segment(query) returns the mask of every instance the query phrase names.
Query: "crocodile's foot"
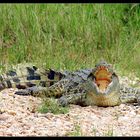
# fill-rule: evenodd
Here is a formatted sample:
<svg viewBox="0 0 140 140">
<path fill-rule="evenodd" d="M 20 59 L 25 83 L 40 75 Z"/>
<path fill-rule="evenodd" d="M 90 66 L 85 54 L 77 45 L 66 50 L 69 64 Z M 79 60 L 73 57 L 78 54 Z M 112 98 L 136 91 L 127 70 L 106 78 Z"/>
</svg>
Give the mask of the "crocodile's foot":
<svg viewBox="0 0 140 140">
<path fill-rule="evenodd" d="M 84 102 L 85 104 L 85 99 L 86 93 L 84 92 L 82 93 L 78 93 L 74 94 L 66 95 L 61 96 L 58 100 L 58 104 L 60 104 L 62 106 L 66 106 L 70 104 L 75 104 L 84 106 L 85 105 Z"/>
<path fill-rule="evenodd" d="M 26 89 L 16 91 L 15 94 L 19 95 L 28 96 L 30 95 L 35 96 L 40 96 L 41 92 L 43 87 L 39 87 L 35 86 L 34 87 L 30 87 Z"/>
<path fill-rule="evenodd" d="M 138 106 L 140 106 L 140 96 L 136 98 L 138 99 L 137 100 Z"/>
<path fill-rule="evenodd" d="M 58 99 L 58 104 L 62 106 L 67 106 L 69 103 L 67 98 L 63 96 L 62 97 Z"/>
</svg>

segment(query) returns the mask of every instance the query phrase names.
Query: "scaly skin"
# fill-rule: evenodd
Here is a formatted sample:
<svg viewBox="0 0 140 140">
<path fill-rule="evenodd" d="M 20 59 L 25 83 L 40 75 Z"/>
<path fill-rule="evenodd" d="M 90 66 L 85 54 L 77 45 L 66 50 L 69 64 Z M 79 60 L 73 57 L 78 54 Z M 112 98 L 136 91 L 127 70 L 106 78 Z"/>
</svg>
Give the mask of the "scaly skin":
<svg viewBox="0 0 140 140">
<path fill-rule="evenodd" d="M 61 78 L 65 76 L 65 74 L 63 74 L 60 72 L 55 71 L 51 69 L 45 70 L 47 69 L 40 69 L 32 65 L 27 64 L 25 65 L 17 65 L 16 68 L 13 69 L 1 75 L 0 76 L 0 90 L 2 90 L 6 88 L 11 88 L 26 89 L 27 87 L 40 86 L 44 87 L 48 87 L 59 81 Z"/>
<path fill-rule="evenodd" d="M 139 89 L 137 89 L 126 87 L 120 86 L 118 77 L 114 71 L 111 65 L 106 63 L 105 61 L 101 61 L 92 69 L 81 70 L 74 72 L 69 72 L 58 81 L 51 86 L 43 87 L 38 87 L 36 86 L 22 90 L 18 91 L 14 94 L 23 95 L 28 95 L 39 96 L 44 95 L 47 97 L 54 97 L 58 98 L 58 103 L 63 106 L 65 106 L 69 104 L 92 105 L 103 106 L 114 106 L 118 105 L 122 103 L 137 102 L 139 103 L 140 92 Z"/>
</svg>

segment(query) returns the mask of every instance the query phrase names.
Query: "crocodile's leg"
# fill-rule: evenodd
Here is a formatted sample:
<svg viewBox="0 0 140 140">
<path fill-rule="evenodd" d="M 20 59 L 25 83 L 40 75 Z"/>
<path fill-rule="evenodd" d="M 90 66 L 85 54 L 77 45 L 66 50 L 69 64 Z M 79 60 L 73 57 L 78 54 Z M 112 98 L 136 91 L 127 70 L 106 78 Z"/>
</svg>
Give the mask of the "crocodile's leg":
<svg viewBox="0 0 140 140">
<path fill-rule="evenodd" d="M 120 91 L 121 94 L 120 98 L 122 103 L 138 103 L 139 106 L 140 104 L 140 89 L 136 88 L 129 87 L 121 86 Z"/>
<path fill-rule="evenodd" d="M 36 86 L 21 90 L 15 92 L 15 94 L 20 95 L 27 95 L 25 96 L 29 95 L 36 96 L 41 96 L 43 95 L 47 97 L 51 97 L 55 96 L 53 97 L 58 97 L 62 96 L 65 86 L 69 81 L 68 79 L 62 79 L 62 80 L 49 87 L 38 87 Z"/>
<path fill-rule="evenodd" d="M 58 103 L 63 106 L 67 106 L 69 104 L 75 104 L 82 105 L 86 105 L 86 98 L 87 92 L 85 88 L 84 87 L 84 83 L 79 83 L 78 85 L 73 88 L 65 88 L 65 90 L 63 92 L 63 96 L 58 99 Z"/>
<path fill-rule="evenodd" d="M 137 92 L 135 96 L 136 96 L 136 99 L 139 106 L 140 106 L 140 89 L 137 89 Z"/>
<path fill-rule="evenodd" d="M 63 106 L 67 106 L 69 104 L 75 104 L 86 105 L 85 102 L 86 96 L 86 92 L 81 92 L 83 93 L 78 93 L 74 94 L 64 95 L 58 99 L 58 103 Z"/>
<path fill-rule="evenodd" d="M 47 89 L 47 87 L 36 86 L 32 86 L 34 87 L 31 87 L 24 89 L 19 90 L 15 92 L 15 94 L 25 96 L 29 96 L 30 95 L 35 96 L 39 96 L 43 94 L 44 94 L 44 93 Z"/>
</svg>

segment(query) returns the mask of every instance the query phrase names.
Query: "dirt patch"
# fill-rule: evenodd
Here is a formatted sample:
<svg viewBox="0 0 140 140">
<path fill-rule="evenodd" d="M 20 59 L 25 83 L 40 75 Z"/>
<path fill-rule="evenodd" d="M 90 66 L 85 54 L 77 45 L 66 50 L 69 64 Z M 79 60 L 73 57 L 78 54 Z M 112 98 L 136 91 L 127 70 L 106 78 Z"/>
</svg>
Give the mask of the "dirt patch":
<svg viewBox="0 0 140 140">
<path fill-rule="evenodd" d="M 107 108 L 94 106 L 83 107 L 76 105 L 70 105 L 69 113 L 55 115 L 51 113 L 47 113 L 43 114 L 36 112 L 36 109 L 41 102 L 40 98 L 29 96 L 24 96 L 14 95 L 14 89 L 6 89 L 1 92 L 0 100 L 0 107 L 1 111 L 0 118 L 0 135 L 3 136 L 140 136 L 140 106 L 120 104 L 120 106 L 112 107 L 105 107 Z"/>
</svg>

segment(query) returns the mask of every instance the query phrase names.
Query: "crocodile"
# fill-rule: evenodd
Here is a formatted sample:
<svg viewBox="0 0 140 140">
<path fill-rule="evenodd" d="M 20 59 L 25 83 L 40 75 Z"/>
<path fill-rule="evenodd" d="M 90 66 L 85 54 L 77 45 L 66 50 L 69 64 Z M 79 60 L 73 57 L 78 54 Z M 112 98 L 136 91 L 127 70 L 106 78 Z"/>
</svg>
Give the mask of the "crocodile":
<svg viewBox="0 0 140 140">
<path fill-rule="evenodd" d="M 103 107 L 120 105 L 122 103 L 136 103 L 134 102 L 140 103 L 139 98 L 140 93 L 140 89 L 138 88 L 126 87 L 122 85 L 120 85 L 118 76 L 117 75 L 114 71 L 112 65 L 107 63 L 106 61 L 100 61 L 100 62 L 96 64 L 94 68 L 87 69 L 83 69 L 72 72 L 68 71 L 63 71 L 63 72 L 50 69 L 46 70 L 47 69 L 40 69 L 34 66 L 30 67 L 26 67 L 26 74 L 22 74 L 20 78 L 15 70 L 7 72 L 6 74 L 7 78 L 4 77 L 5 74 L 1 75 L 1 80 L 0 89 L 15 87 L 21 90 L 16 91 L 15 94 L 20 95 L 27 95 L 49 97 L 54 97 L 58 99 L 58 104 L 65 106 L 71 104 L 78 104 L 84 106 L 90 105 L 103 106 Z M 10 76 L 11 80 L 9 78 Z"/>
</svg>

